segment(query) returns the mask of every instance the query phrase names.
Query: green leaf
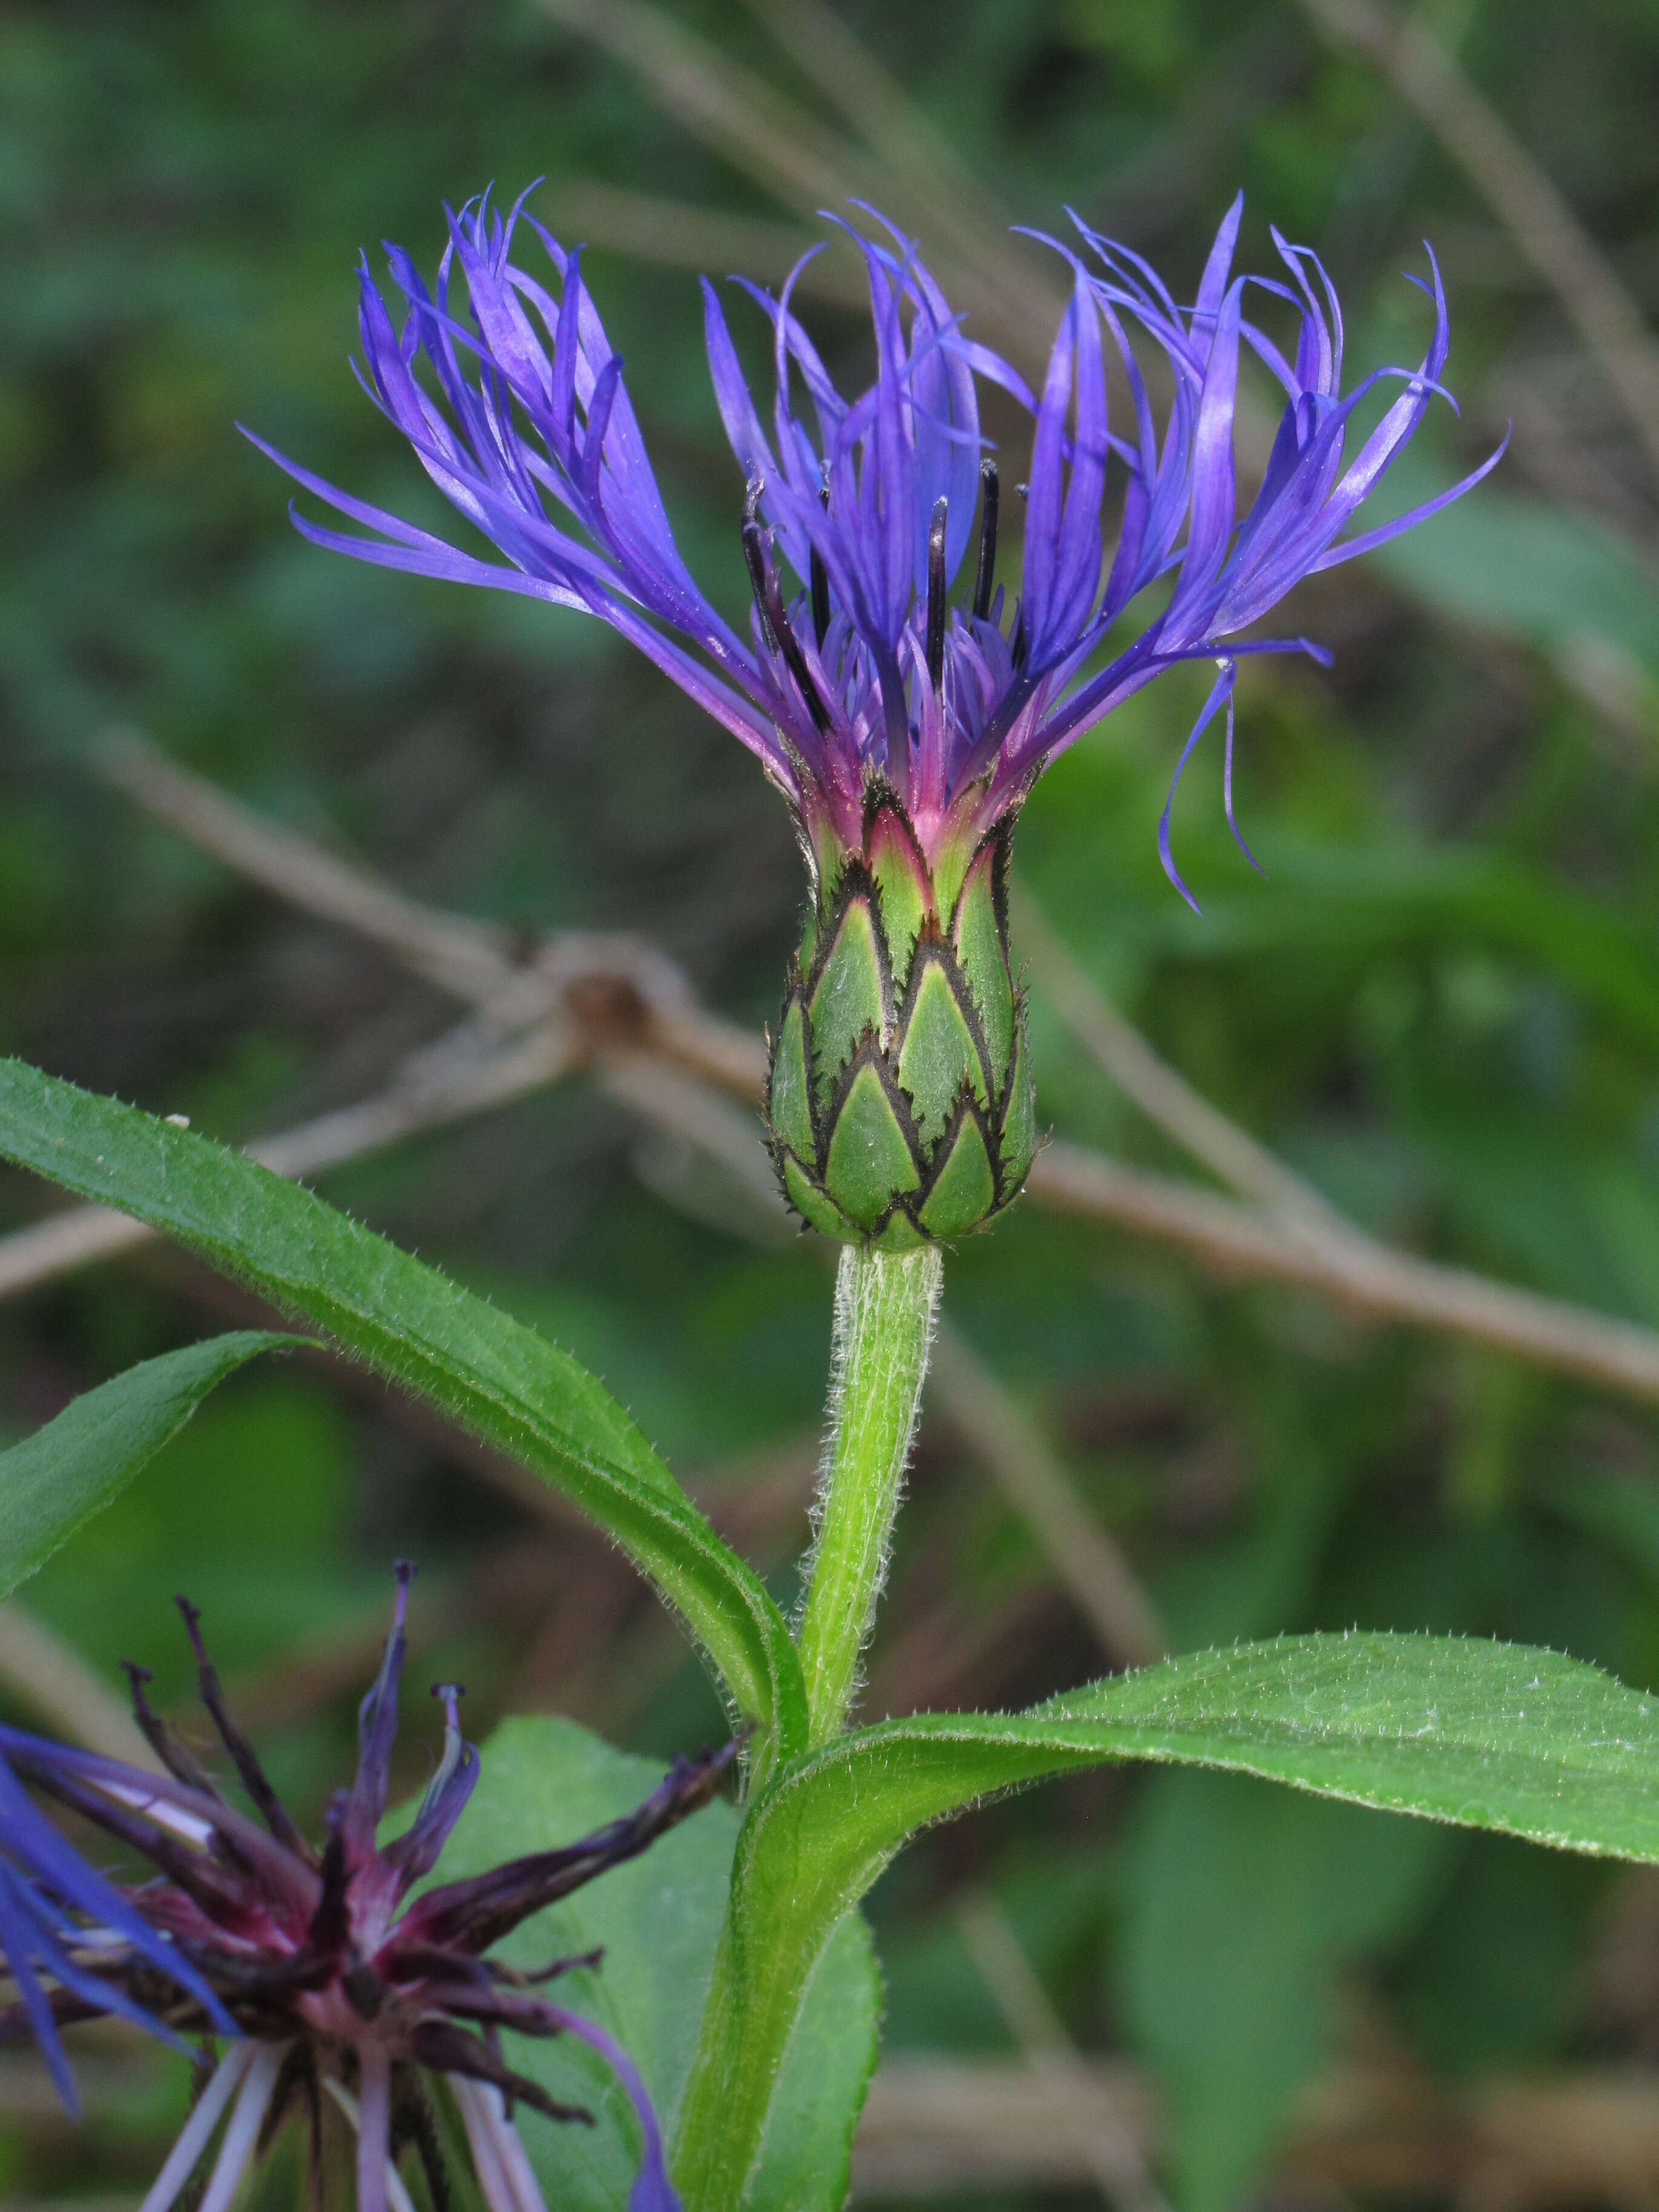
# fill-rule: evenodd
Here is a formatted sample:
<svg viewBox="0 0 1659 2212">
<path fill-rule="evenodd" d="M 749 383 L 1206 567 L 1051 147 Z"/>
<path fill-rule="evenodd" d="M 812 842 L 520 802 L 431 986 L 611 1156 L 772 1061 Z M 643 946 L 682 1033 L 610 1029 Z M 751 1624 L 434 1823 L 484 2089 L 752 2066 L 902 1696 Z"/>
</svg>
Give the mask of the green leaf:
<svg viewBox="0 0 1659 2212">
<path fill-rule="evenodd" d="M 782 2047 L 806 1976 L 825 1937 L 913 1832 L 988 1794 L 1103 1762 L 1134 1759 L 1250 1772 L 1334 1799 L 1510 1833 L 1562 1848 L 1659 1863 L 1659 1702 L 1628 1690 L 1595 1668 L 1534 1649 L 1467 1640 L 1358 1633 L 1301 1637 L 1185 1656 L 1058 1698 L 1023 1715 L 915 1715 L 841 1737 L 778 1773 L 754 1802 L 741 1836 L 716 1990 L 688 2106 L 679 2171 L 691 2212 L 738 2201 L 775 2051 Z M 763 2084 L 748 2100 L 731 2085 Z"/>
<path fill-rule="evenodd" d="M 805 1710 L 798 1662 L 782 1617 L 753 1572 L 717 1537 L 627 1414 L 570 1355 L 299 1187 L 199 1135 L 49 1077 L 15 1060 L 0 1061 L 0 1153 L 87 1198 L 116 1206 L 198 1251 L 284 1309 L 301 1312 L 353 1353 L 437 1403 L 448 1415 L 543 1474 L 617 1539 L 704 1643 L 744 1716 L 775 1729 L 784 1751 L 805 1741 Z"/>
<path fill-rule="evenodd" d="M 603 1965 L 560 1978 L 554 1999 L 604 2026 L 635 2059 L 667 2131 L 684 2092 L 724 1912 L 739 1819 L 734 1808 L 718 1801 L 660 1839 L 641 1858 L 617 1867 L 514 1932 L 496 1954 L 526 1968 L 603 1946 Z M 823 1957 L 784 2062 L 774 2125 L 765 2145 L 753 2203 L 769 2212 L 838 2212 L 845 2197 L 852 2132 L 875 2058 L 880 1992 L 866 1928 L 857 1914 L 846 1917 Z M 478 1788 L 437 1872 L 439 1881 L 471 1875 L 516 1855 L 566 1843 L 635 1807 L 662 1780 L 659 1765 L 617 1752 L 568 1720 L 532 1717 L 507 1722 L 483 1746 Z M 521 2111 L 518 2121 L 549 2203 L 566 2212 L 620 2212 L 638 2162 L 638 2133 L 627 2100 L 598 2054 L 573 2042 L 509 2039 L 511 2062 L 560 2098 L 585 2104 L 597 2116 L 595 2127 L 558 2126 Z"/>
<path fill-rule="evenodd" d="M 109 1504 L 186 1423 L 202 1401 L 219 1382 L 258 1352 L 307 1341 L 280 1333 L 238 1331 L 147 1361 L 76 1398 L 49 1424 L 0 1455 L 0 1599 L 8 1595 L 44 1564 L 77 1529 Z"/>
</svg>

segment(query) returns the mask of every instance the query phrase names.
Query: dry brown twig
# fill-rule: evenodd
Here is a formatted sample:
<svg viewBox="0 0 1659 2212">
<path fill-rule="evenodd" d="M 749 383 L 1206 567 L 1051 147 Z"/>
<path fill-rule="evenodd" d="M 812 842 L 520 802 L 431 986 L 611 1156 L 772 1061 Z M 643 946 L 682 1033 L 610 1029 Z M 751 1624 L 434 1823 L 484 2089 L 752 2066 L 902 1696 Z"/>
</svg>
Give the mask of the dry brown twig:
<svg viewBox="0 0 1659 2212">
<path fill-rule="evenodd" d="M 576 1066 L 581 1053 L 581 1035 L 563 1018 L 554 1018 L 495 1049 L 479 1046 L 476 1023 L 465 1023 L 445 1041 L 446 1051 L 414 1055 L 389 1091 L 246 1146 L 248 1155 L 281 1176 L 301 1180 L 375 1154 L 415 1134 L 453 1125 L 540 1090 Z M 82 1206 L 47 1218 L 0 1241 L 0 1297 L 15 1294 L 100 1260 L 116 1256 L 149 1241 L 154 1233 L 133 1218 L 100 1206 Z"/>
<path fill-rule="evenodd" d="M 1316 1237 L 1239 1200 L 1057 1141 L 1038 1157 L 1027 1188 L 1032 1203 L 1182 1249 L 1226 1279 L 1281 1280 L 1331 1297 L 1357 1313 L 1448 1333 L 1647 1401 L 1659 1401 L 1659 1333 L 1395 1250 L 1345 1224 L 1341 1237 Z M 568 1065 L 624 1067 L 633 1055 L 635 1080 L 675 1067 L 750 1104 L 758 1092 L 765 1056 L 762 1039 L 700 1009 L 672 966 L 633 939 L 557 939 L 529 966 L 515 966 L 505 952 L 480 975 L 479 999 L 488 1030 L 504 1030 L 518 1017 L 546 1023 L 558 1005 L 578 1034 Z M 125 787 L 149 810 L 282 896 L 344 921 L 364 872 L 313 847 L 306 882 L 284 878 L 282 840 L 260 844 L 264 825 L 240 808 L 238 852 L 220 848 L 209 811 L 186 813 L 176 803 L 181 788 L 198 782 L 169 763 L 152 790 L 132 772 L 136 757 L 129 739 Z M 100 1208 L 78 1208 L 0 1242 L 0 1291 L 19 1291 L 112 1249 Z M 364 1114 L 368 1126 L 390 1127 L 387 1101 L 373 1101 L 307 1127 L 336 1129 L 326 1164 L 343 1158 L 344 1115 Z M 500 1103 L 514 1093 L 504 1063 L 490 1061 L 477 1075 L 482 1103 Z M 550 1031 L 538 1047 L 556 1067 L 562 1050 Z M 465 1024 L 453 1035 L 456 1051 L 479 1033 Z M 477 925 L 462 923 L 471 957 L 477 951 Z M 334 878 L 326 905 L 319 892 L 322 876 Z M 398 943 L 380 932 L 375 937 L 396 957 Z M 534 1067 L 526 1063 L 520 1079 L 534 1088 Z M 434 927 L 447 918 L 421 910 Z M 284 1139 L 299 1152 L 301 1131 Z"/>
<path fill-rule="evenodd" d="M 538 0 L 544 14 L 635 70 L 656 106 L 798 216 L 809 221 L 856 199 L 872 200 L 904 227 L 927 231 L 933 268 L 948 295 L 973 314 L 975 331 L 1029 368 L 1037 368 L 1063 292 L 1040 266 L 1003 244 L 1008 219 L 860 43 L 823 8 L 810 4 L 764 5 L 755 11 L 826 97 L 855 121 L 862 143 L 819 122 L 805 108 L 648 0 Z M 665 208 L 669 240 L 683 252 L 702 212 Z M 648 235 L 632 249 L 660 258 Z"/>
<path fill-rule="evenodd" d="M 1071 1033 L 1117 1087 L 1133 1101 L 1151 1121 L 1224 1182 L 1284 1220 L 1315 1235 L 1352 1234 L 1327 1200 L 1244 1130 L 1209 1103 L 1158 1054 L 1139 1031 L 1114 1008 L 1073 958 L 1029 890 L 1017 884 L 1012 899 L 1016 933 L 1043 992 Z"/>
<path fill-rule="evenodd" d="M 1372 2066 L 1334 2074 L 1317 2083 L 1289 2126 L 1277 2173 L 1292 2190 L 1504 2205 L 1515 2212 L 1565 2204 L 1646 2205 L 1659 2188 L 1659 2106 L 1651 2075 L 1632 2069 L 1499 2076 L 1454 2090 L 1401 2069 Z M 1157 2156 L 1163 2130 L 1151 2086 L 1139 2069 L 1120 2060 L 949 2060 L 898 2054 L 884 2063 L 872 2084 L 854 2148 L 854 2199 L 953 2200 L 999 2190 L 1087 2187 L 1097 2178 L 1091 2148 L 1102 2127 L 1123 2130 L 1143 2160 Z"/>
<path fill-rule="evenodd" d="M 557 204 L 558 217 L 568 232 L 588 246 L 702 274 L 739 270 L 757 282 L 780 286 L 807 248 L 818 241 L 803 228 L 769 218 L 757 218 L 586 179 L 561 184 Z M 868 299 L 865 279 L 848 256 L 819 255 L 804 268 L 795 287 L 797 296 L 816 299 L 854 313 L 861 310 Z"/>
<path fill-rule="evenodd" d="M 1031 1203 L 1182 1249 L 1214 1273 L 1231 1279 L 1279 1280 L 1332 1297 L 1358 1314 L 1443 1332 L 1649 1401 L 1659 1401 L 1659 1333 L 1386 1247 L 1353 1230 L 1333 1240 L 1314 1238 L 1249 1204 L 1058 1141 L 1038 1156 L 1027 1186 Z M 751 1104 L 762 1082 L 765 1049 L 762 1039 L 699 1008 L 672 964 L 634 939 L 556 939 L 529 965 L 481 963 L 477 1001 L 492 1030 L 520 1018 L 545 1022 L 558 1005 L 579 1033 L 570 1065 L 623 1066 L 635 1054 L 635 1079 L 649 1081 L 651 1068 L 677 1068 Z M 187 789 L 212 790 L 128 737 L 123 787 L 149 811 L 280 896 L 345 922 L 370 876 L 313 846 L 304 880 L 285 875 L 286 840 L 218 792 L 211 795 L 239 818 L 235 851 L 216 842 L 216 811 L 179 804 Z M 0 1292 L 19 1292 L 141 1236 L 128 1224 L 117 1244 L 101 1208 L 76 1208 L 0 1242 Z M 499 1066 L 478 1077 L 501 1103 L 509 1090 Z M 479 950 L 478 925 L 461 923 L 470 962 Z M 394 958 L 401 955 L 393 933 L 369 931 Z M 159 766 L 153 783 L 136 771 L 143 757 Z M 343 1111 L 377 1115 L 382 1101 Z M 432 927 L 448 918 L 421 908 Z M 477 1035 L 464 1024 L 456 1041 Z"/>
<path fill-rule="evenodd" d="M 956 1328 L 944 1321 L 937 1332 L 928 1384 L 945 1418 L 966 1448 L 986 1467 L 1034 1535 L 1053 1572 L 1089 1624 L 1109 1662 L 1121 1668 L 1145 1665 L 1165 1655 L 1168 1646 L 1158 1613 L 1118 1544 L 1087 1509 L 1042 1431 Z"/>
</svg>

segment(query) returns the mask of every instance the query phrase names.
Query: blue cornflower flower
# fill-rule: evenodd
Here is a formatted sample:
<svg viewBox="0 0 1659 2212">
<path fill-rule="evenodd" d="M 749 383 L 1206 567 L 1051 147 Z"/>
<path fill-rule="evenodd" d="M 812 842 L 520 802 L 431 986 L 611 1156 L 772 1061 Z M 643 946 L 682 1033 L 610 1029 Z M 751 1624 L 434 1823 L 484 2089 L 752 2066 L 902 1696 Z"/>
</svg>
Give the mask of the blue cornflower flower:
<svg viewBox="0 0 1659 2212">
<path fill-rule="evenodd" d="M 1080 252 L 1055 242 L 1071 279 L 1040 394 L 964 330 L 910 242 L 871 209 L 866 233 L 843 222 L 867 269 L 877 375 L 856 397 L 841 393 L 791 306 L 805 257 L 776 296 L 744 283 L 772 330 L 775 391 L 769 426 L 754 401 L 714 289 L 704 282 L 706 345 L 717 405 L 746 484 L 740 536 L 753 599 L 745 637 L 715 612 L 677 550 L 620 369 L 583 283 L 580 262 L 517 204 L 504 219 L 482 198 L 449 217 L 449 240 L 430 291 L 402 248 L 386 249 L 405 310 L 399 330 L 363 264 L 360 315 L 368 389 L 451 503 L 507 557 L 506 566 L 462 550 L 337 489 L 258 441 L 295 480 L 373 536 L 294 519 L 314 542 L 379 564 L 522 592 L 598 615 L 642 650 L 753 752 L 792 805 L 812 876 L 813 910 L 781 1025 L 768 1101 L 775 1154 L 791 1202 L 831 1234 L 904 1244 L 974 1227 L 1018 1190 L 1036 1140 L 1019 1006 L 1007 964 L 1002 877 L 1011 823 L 1037 774 L 1079 734 L 1157 675 L 1186 660 L 1215 660 L 1218 676 L 1176 765 L 1170 797 L 1203 730 L 1226 708 L 1225 808 L 1232 823 L 1232 690 L 1241 654 L 1324 651 L 1303 636 L 1240 639 L 1302 578 L 1379 544 L 1468 490 L 1498 458 L 1402 517 L 1356 536 L 1341 534 L 1438 392 L 1449 336 L 1444 294 L 1431 253 L 1431 338 L 1417 368 L 1378 370 L 1341 395 L 1342 322 L 1334 289 L 1313 254 L 1273 235 L 1290 283 L 1232 274 L 1243 195 L 1221 223 L 1191 307 L 1182 310 L 1148 263 L 1077 221 Z M 1033 416 L 1018 595 L 997 582 L 1000 483 L 978 415 L 981 386 L 996 386 Z M 1253 350 L 1283 386 L 1286 402 L 1263 483 L 1240 520 L 1232 448 L 1240 343 Z M 1249 287 L 1292 307 L 1300 328 L 1291 358 L 1243 312 Z M 1403 387 L 1345 468 L 1350 418 L 1382 378 Z M 1127 645 L 1109 649 L 1118 617 L 1162 578 L 1169 594 Z M 1171 394 L 1160 427 L 1130 331 L 1163 356 Z M 521 225 L 545 250 L 557 295 L 510 258 Z M 1108 428 L 1108 360 L 1117 361 L 1131 396 L 1129 435 Z M 1102 529 L 1109 474 L 1121 472 L 1121 511 L 1109 561 Z M 1167 802 L 1158 842 L 1170 881 L 1193 903 L 1170 856 Z M 972 586 L 951 596 L 971 551 Z"/>
<path fill-rule="evenodd" d="M 674 1765 L 659 1790 L 635 1812 L 575 1843 L 406 1897 L 433 1869 L 477 1782 L 479 1759 L 459 1732 L 457 1686 L 439 1685 L 445 1719 L 443 1754 L 409 1828 L 383 1847 L 375 1839 L 387 1795 L 410 1570 L 400 1566 L 394 1618 L 378 1675 L 360 1709 L 357 1774 L 331 1803 L 320 1851 L 296 1829 L 226 1706 L 191 1606 L 179 1602 L 198 1662 L 200 1692 L 259 1820 L 231 1808 L 190 1750 L 147 1704 L 144 1670 L 129 1667 L 137 1719 L 167 1771 L 162 1775 L 3 1727 L 0 1729 L 0 1941 L 19 2000 L 0 2016 L 0 2042 L 35 2039 L 73 2107 L 58 2027 L 111 2012 L 179 2044 L 185 2034 L 229 2037 L 142 2210 L 169 2212 L 221 2134 L 198 2212 L 226 2212 L 246 2168 L 296 2106 L 308 2119 L 313 2178 L 320 2179 L 321 2098 L 338 2105 L 356 2136 L 357 2212 L 409 2212 L 396 2161 L 407 2147 L 418 2154 L 435 2203 L 448 2202 L 440 2139 L 422 2075 L 441 2075 L 455 2100 L 488 2212 L 545 2212 L 509 2111 L 514 2099 L 560 2120 L 588 2120 L 505 2064 L 497 2032 L 577 2037 L 603 2054 L 634 2103 L 644 2147 L 629 2212 L 678 2212 L 657 2119 L 635 2063 L 596 2024 L 535 1994 L 534 1985 L 590 1959 L 562 1960 L 526 1976 L 483 1955 L 520 1922 L 647 1845 L 712 1796 L 735 1747 Z M 99 1876 L 50 1826 L 22 1791 L 20 1776 L 151 1863 L 156 1878 L 134 1886 Z"/>
</svg>

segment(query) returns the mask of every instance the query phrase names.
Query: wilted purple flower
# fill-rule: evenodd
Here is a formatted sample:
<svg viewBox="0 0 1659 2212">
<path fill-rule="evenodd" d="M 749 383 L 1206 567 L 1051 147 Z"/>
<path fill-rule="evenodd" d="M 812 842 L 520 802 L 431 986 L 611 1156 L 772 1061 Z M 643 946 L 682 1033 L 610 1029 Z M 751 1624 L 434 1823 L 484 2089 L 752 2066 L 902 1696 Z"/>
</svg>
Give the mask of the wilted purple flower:
<svg viewBox="0 0 1659 2212">
<path fill-rule="evenodd" d="M 200 1692 L 259 1820 L 230 1807 L 183 1741 L 148 1706 L 144 1670 L 130 1668 L 137 1719 L 167 1772 L 164 1776 L 6 1728 L 0 1736 L 0 1847 L 23 1871 L 0 1867 L 0 1936 L 19 2001 L 0 2016 L 0 2041 L 37 2039 L 71 2100 L 58 2027 L 112 2011 L 167 2037 L 229 2035 L 143 2209 L 169 2212 L 225 2124 L 198 2212 L 225 2212 L 245 2169 L 296 2108 L 308 2121 L 313 2176 L 319 2176 L 323 2098 L 340 2107 L 356 2136 L 358 2212 L 409 2212 L 397 2160 L 412 2148 L 439 2205 L 448 2201 L 438 2130 L 422 2075 L 441 2075 L 454 2097 L 489 2212 L 543 2212 L 541 2197 L 509 2112 L 517 2100 L 558 2120 L 589 2120 L 506 2065 L 499 2033 L 574 2036 L 602 2052 L 633 2100 L 644 2144 L 629 2212 L 677 2212 L 657 2119 L 632 2060 L 595 2024 L 536 1995 L 535 1985 L 598 1954 L 523 1974 L 483 1954 L 520 1922 L 647 1845 L 714 1795 L 733 1748 L 675 1765 L 659 1789 L 634 1812 L 581 1839 L 405 1899 L 434 1866 L 478 1778 L 477 1753 L 460 1735 L 455 1686 L 439 1686 L 446 1725 L 441 1760 L 409 1828 L 382 1847 L 375 1840 L 387 1793 L 410 1570 L 399 1567 L 396 1613 L 378 1676 L 360 1709 L 358 1772 L 330 1806 L 324 1846 L 314 1850 L 293 1823 L 226 1707 L 191 1607 L 179 1601 L 198 1661 Z M 134 1886 L 97 1876 L 49 1826 L 17 1785 L 20 1775 L 153 1865 L 156 1878 Z"/>
<path fill-rule="evenodd" d="M 1176 764 L 1170 796 L 1202 732 L 1225 707 L 1224 806 L 1232 823 L 1232 692 L 1240 654 L 1323 651 L 1303 637 L 1241 639 L 1303 577 L 1384 541 L 1462 494 L 1497 459 L 1404 517 L 1359 535 L 1341 535 L 1437 392 L 1449 341 L 1445 297 L 1431 254 L 1433 331 L 1417 368 L 1381 370 L 1341 397 L 1341 321 L 1334 289 L 1313 254 L 1274 238 L 1290 283 L 1232 275 L 1242 197 L 1221 223 L 1191 307 L 1182 309 L 1145 260 L 1078 224 L 1083 254 L 1054 242 L 1070 285 L 1038 396 L 1003 359 L 969 337 L 911 243 L 878 216 L 851 235 L 868 272 L 876 380 L 855 397 L 841 393 L 790 304 L 802 262 L 776 297 L 744 283 L 771 329 L 775 390 L 768 421 L 755 403 L 713 288 L 704 283 L 706 343 L 716 401 L 746 486 L 740 535 L 753 602 L 740 636 L 698 589 L 677 550 L 616 357 L 582 282 L 580 261 L 517 206 L 504 220 L 480 199 L 454 216 L 433 291 L 400 247 L 386 249 L 406 310 L 398 328 L 363 264 L 360 319 L 368 388 L 451 504 L 507 558 L 505 566 L 460 550 L 271 453 L 295 479 L 372 536 L 294 520 L 312 540 L 378 564 L 515 591 L 596 614 L 637 646 L 755 753 L 793 808 L 812 876 L 812 911 L 778 1029 L 767 1094 L 771 1146 L 789 1202 L 828 1234 L 899 1247 L 964 1233 L 1004 1207 L 1021 1186 L 1037 1139 L 1020 1004 L 1007 958 L 1005 878 L 1011 825 L 1036 775 L 1082 732 L 1161 672 L 1188 659 L 1216 662 L 1217 680 Z M 1018 594 L 997 582 L 1001 481 L 980 426 L 980 386 L 995 385 L 1032 415 Z M 1286 402 L 1263 483 L 1239 520 L 1232 439 L 1241 342 L 1283 384 Z M 1300 328 L 1290 358 L 1243 312 L 1249 285 L 1292 307 Z M 1350 420 L 1381 377 L 1403 387 L 1345 468 Z M 520 223 L 545 249 L 556 295 L 510 258 Z M 1160 353 L 1170 397 L 1160 425 L 1131 336 Z M 1115 360 L 1130 396 L 1127 435 L 1108 428 L 1108 363 Z M 1164 594 L 1125 643 L 1115 628 L 1133 602 L 1162 581 Z M 1119 483 L 1115 541 L 1107 554 L 1102 514 L 1111 478 Z M 1192 904 L 1170 852 L 1167 802 L 1158 839 L 1169 878 Z"/>
</svg>

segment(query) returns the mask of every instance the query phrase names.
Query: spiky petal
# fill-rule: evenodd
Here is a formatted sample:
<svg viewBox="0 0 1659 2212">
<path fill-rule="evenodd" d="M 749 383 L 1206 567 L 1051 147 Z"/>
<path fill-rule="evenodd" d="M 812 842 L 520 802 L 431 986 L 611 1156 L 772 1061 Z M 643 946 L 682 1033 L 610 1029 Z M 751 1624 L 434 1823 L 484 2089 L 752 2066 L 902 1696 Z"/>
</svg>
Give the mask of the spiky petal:
<svg viewBox="0 0 1659 2212">
<path fill-rule="evenodd" d="M 1289 282 L 1233 275 L 1243 196 L 1223 217 L 1191 308 L 1183 312 L 1149 263 L 1078 222 L 1084 257 L 1058 244 L 1070 287 L 1036 395 L 1003 358 L 970 339 L 910 241 L 872 210 L 868 231 L 838 222 L 864 259 L 875 355 L 875 381 L 853 397 L 840 392 L 791 305 L 800 264 L 776 296 L 744 283 L 770 327 L 775 389 L 768 422 L 756 402 L 714 289 L 704 281 L 706 343 L 714 397 L 746 488 L 743 541 L 756 599 L 745 638 L 719 617 L 678 553 L 621 373 L 573 252 L 516 206 L 504 218 L 480 199 L 454 213 L 433 291 L 400 247 L 387 248 L 402 328 L 364 268 L 360 313 L 367 387 L 456 510 L 506 556 L 505 567 L 452 547 L 272 453 L 287 472 L 362 531 L 295 521 L 313 541 L 380 564 L 527 593 L 597 615 L 632 641 L 755 752 L 794 807 L 813 860 L 858 848 L 867 786 L 878 776 L 906 813 L 930 866 L 948 841 L 981 838 L 1066 744 L 1157 674 L 1187 659 L 1320 649 L 1302 637 L 1239 640 L 1302 577 L 1382 543 L 1466 491 L 1498 458 L 1407 515 L 1358 535 L 1342 535 L 1441 387 L 1449 331 L 1438 268 L 1430 255 L 1433 333 L 1416 369 L 1381 369 L 1342 397 L 1340 307 L 1316 257 L 1273 236 Z M 1020 592 L 994 587 L 999 486 L 980 427 L 980 389 L 1007 392 L 1032 416 Z M 1237 517 L 1232 432 L 1240 343 L 1254 350 L 1285 388 L 1286 406 L 1266 477 L 1243 521 Z M 1170 600 L 1104 667 L 1079 678 L 1132 599 L 1173 571 Z M 1342 448 L 1355 409 L 1387 378 L 1403 388 L 1345 470 Z M 1249 286 L 1292 309 L 1299 329 L 1290 356 L 1243 312 Z M 1131 333 L 1163 356 L 1172 395 L 1160 426 Z M 1132 417 L 1122 433 L 1108 424 L 1108 356 L 1127 379 Z M 512 258 L 520 225 L 545 252 L 552 288 Z M 1115 543 L 1105 556 L 1102 525 L 1112 474 L 1121 484 Z M 949 600 L 969 552 L 975 554 L 971 593 Z"/>
</svg>

